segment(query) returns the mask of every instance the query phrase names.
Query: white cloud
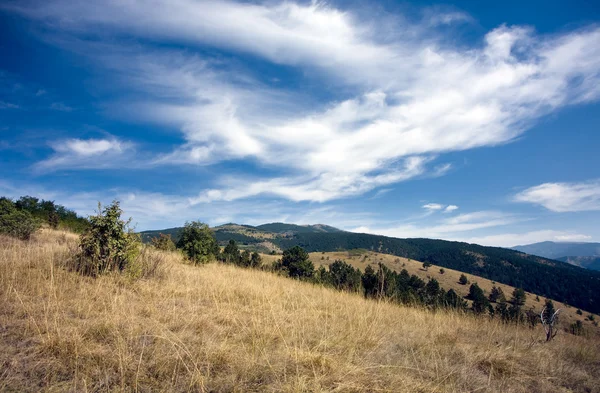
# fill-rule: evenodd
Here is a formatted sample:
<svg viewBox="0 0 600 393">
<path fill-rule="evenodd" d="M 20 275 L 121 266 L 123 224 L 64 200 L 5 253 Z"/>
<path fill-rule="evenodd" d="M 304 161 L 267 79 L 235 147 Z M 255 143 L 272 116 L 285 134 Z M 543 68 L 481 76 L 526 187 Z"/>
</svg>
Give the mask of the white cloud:
<svg viewBox="0 0 600 393">
<path fill-rule="evenodd" d="M 526 189 L 515 196 L 515 200 L 519 202 L 526 202 L 540 205 L 551 211 L 558 212 L 595 211 L 600 210 L 600 180 L 578 183 L 546 183 Z"/>
<path fill-rule="evenodd" d="M 458 206 L 454 205 L 444 205 L 437 203 L 429 203 L 422 206 L 422 208 L 426 210 L 428 213 L 432 213 L 436 211 L 442 211 L 445 213 L 449 213 L 454 211 L 458 209 Z"/>
<path fill-rule="evenodd" d="M 60 169 L 103 168 L 108 168 L 117 166 L 121 164 L 121 159 L 126 152 L 130 152 L 134 145 L 129 142 L 125 142 L 113 137 L 106 139 L 67 139 L 51 143 L 54 154 L 47 159 L 37 163 L 34 167 L 35 170 L 43 172 Z"/>
<path fill-rule="evenodd" d="M 507 213 L 492 211 L 479 211 L 442 219 L 431 225 L 424 224 L 420 221 L 398 226 L 384 227 L 373 227 L 361 226 L 351 230 L 355 232 L 362 232 L 402 238 L 417 238 L 421 237 L 432 238 L 440 238 L 449 240 L 453 240 L 458 238 L 462 232 L 466 232 L 508 225 L 516 223 L 524 220 L 524 218 Z"/>
<path fill-rule="evenodd" d="M 588 235 L 580 234 L 567 234 L 565 235 L 556 235 L 555 238 L 557 241 L 564 242 L 581 242 L 588 241 L 592 239 L 592 236 Z"/>
<path fill-rule="evenodd" d="M 454 211 L 458 209 L 459 207 L 455 205 L 448 205 L 444 210 L 444 212 L 449 213 Z"/>
<path fill-rule="evenodd" d="M 375 188 L 425 175 L 444 175 L 451 167 L 450 163 L 429 170 L 425 164 L 442 153 L 512 142 L 540 117 L 568 105 L 596 100 L 600 95 L 600 28 L 594 27 L 549 36 L 537 35 L 529 28 L 501 26 L 485 34 L 482 45 L 468 47 L 449 44 L 442 33 L 398 19 L 392 34 L 375 20 L 362 19 L 360 14 L 319 3 L 204 1 L 181 0 L 165 3 L 142 0 L 133 2 L 53 0 L 30 6 L 13 3 L 8 9 L 45 23 L 67 35 L 92 34 L 101 43 L 104 31 L 118 31 L 121 36 L 174 42 L 190 48 L 181 53 L 138 45 L 136 51 L 125 45 L 104 47 L 111 51 L 89 49 L 89 42 L 75 38 L 77 52 L 103 60 L 100 64 L 144 94 L 144 98 L 116 104 L 125 107 L 121 112 L 142 121 L 155 121 L 179 127 L 187 142 L 151 161 L 156 165 L 212 164 L 220 161 L 246 159 L 287 173 L 250 182 L 239 179 L 220 179 L 221 187 L 202 192 L 197 201 L 233 200 L 269 193 L 296 201 L 324 201 L 363 193 Z M 330 92 L 343 92 L 325 105 L 295 92 L 264 84 L 249 70 L 192 54 L 194 46 L 207 46 L 228 51 L 248 53 L 277 65 L 287 65 L 319 81 Z M 430 14 L 426 26 L 452 23 L 468 19 L 461 13 Z"/>
<path fill-rule="evenodd" d="M 434 211 L 443 209 L 443 207 L 441 204 L 435 203 L 430 203 L 423 205 L 422 208 L 427 210 L 430 211 Z"/>
</svg>

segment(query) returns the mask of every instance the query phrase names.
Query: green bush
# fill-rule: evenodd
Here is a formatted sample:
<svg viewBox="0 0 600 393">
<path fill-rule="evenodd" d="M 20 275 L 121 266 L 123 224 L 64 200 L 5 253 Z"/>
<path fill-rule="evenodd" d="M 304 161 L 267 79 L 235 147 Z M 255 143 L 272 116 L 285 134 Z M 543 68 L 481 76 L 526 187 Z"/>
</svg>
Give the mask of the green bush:
<svg viewBox="0 0 600 393">
<path fill-rule="evenodd" d="M 0 233 L 4 234 L 24 240 L 28 240 L 35 231 L 39 228 L 40 224 L 29 212 L 17 209 L 14 203 L 10 199 L 2 197 L 0 200 Z"/>
<path fill-rule="evenodd" d="M 129 227 L 131 219 L 127 221 L 121 219 L 122 212 L 118 200 L 103 209 L 99 203 L 98 208 L 98 214 L 89 218 L 90 225 L 86 231 L 82 234 L 79 246 L 79 253 L 75 259 L 74 270 L 86 275 L 95 276 L 113 271 L 121 272 L 128 268 L 130 264 L 133 264 L 141 249 L 141 239 Z"/>
<path fill-rule="evenodd" d="M 214 234 L 207 225 L 199 221 L 195 221 L 191 222 L 186 222 L 177 244 L 177 247 L 183 250 L 186 256 L 195 264 L 206 263 L 215 258 L 219 255 L 220 250 Z"/>
<path fill-rule="evenodd" d="M 176 250 L 176 246 L 174 242 L 173 242 L 170 234 L 165 235 L 165 234 L 160 233 L 158 237 L 153 237 L 151 240 L 151 244 L 156 248 L 163 251 L 174 251 Z"/>
</svg>

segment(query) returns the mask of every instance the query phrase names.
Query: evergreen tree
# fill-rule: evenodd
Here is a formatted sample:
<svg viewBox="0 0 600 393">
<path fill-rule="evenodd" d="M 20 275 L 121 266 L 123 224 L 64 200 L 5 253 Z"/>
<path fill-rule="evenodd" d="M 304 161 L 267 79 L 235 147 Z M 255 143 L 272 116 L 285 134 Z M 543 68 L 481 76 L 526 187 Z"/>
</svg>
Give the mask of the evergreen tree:
<svg viewBox="0 0 600 393">
<path fill-rule="evenodd" d="M 494 286 L 493 286 L 489 296 L 489 301 L 493 303 L 505 301 L 506 300 L 503 292 L 501 288 Z"/>
<path fill-rule="evenodd" d="M 234 239 L 230 239 L 228 243 L 224 249 L 222 253 L 222 260 L 227 263 L 240 264 L 240 256 L 239 249 Z"/>
<path fill-rule="evenodd" d="M 468 281 L 467 277 L 463 274 L 462 273 L 459 279 L 459 283 L 462 285 L 466 285 L 468 282 Z"/>
<path fill-rule="evenodd" d="M 368 265 L 365 270 L 362 276 L 362 283 L 364 291 L 365 297 L 375 297 L 378 291 L 377 286 L 378 282 L 377 275 L 371 265 Z"/>
<path fill-rule="evenodd" d="M 471 301 L 472 299 L 472 308 L 473 312 L 477 314 L 481 314 L 487 310 L 489 304 L 488 300 L 485 296 L 483 290 L 479 287 L 477 283 L 475 283 L 470 286 L 469 294 L 468 296 Z"/>
<path fill-rule="evenodd" d="M 285 250 L 281 261 L 281 265 L 286 268 L 290 277 L 299 278 L 309 278 L 313 276 L 314 272 L 314 264 L 310 261 L 308 253 L 302 248 L 298 246 L 291 247 L 293 248 Z"/>
</svg>

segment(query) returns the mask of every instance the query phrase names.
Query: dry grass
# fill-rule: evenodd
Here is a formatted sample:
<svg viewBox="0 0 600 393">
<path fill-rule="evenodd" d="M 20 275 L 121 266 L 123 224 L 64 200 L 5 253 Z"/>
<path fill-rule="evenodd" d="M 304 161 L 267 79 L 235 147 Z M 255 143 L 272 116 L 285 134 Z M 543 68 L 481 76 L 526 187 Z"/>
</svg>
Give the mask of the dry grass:
<svg viewBox="0 0 600 393">
<path fill-rule="evenodd" d="M 459 295 L 464 296 L 468 294 L 470 285 L 460 285 L 458 281 L 462 272 L 444 267 L 444 274 L 439 273 L 441 266 L 432 265 L 427 271 L 424 270 L 422 262 L 392 255 L 368 251 L 361 253 L 352 250 L 348 251 L 328 252 L 324 253 L 318 252 L 310 253 L 310 258 L 316 266 L 332 264 L 337 258 L 343 260 L 357 268 L 364 270 L 369 264 L 377 270 L 377 264 L 381 262 L 391 269 L 398 271 L 406 269 L 410 274 L 414 274 L 425 280 L 435 278 L 445 290 L 454 289 Z M 583 323 L 586 334 L 594 335 L 600 339 L 600 328 L 596 326 L 590 321 L 585 318 L 590 314 L 584 310 L 582 316 L 576 313 L 577 308 L 567 306 L 560 302 L 554 301 L 555 308 L 561 308 L 560 324 L 562 328 L 568 328 L 570 324 L 578 320 Z M 489 295 L 493 286 L 501 287 L 507 299 L 509 300 L 514 289 L 513 287 L 470 274 L 466 274 L 470 282 L 475 282 Z M 534 308 L 540 313 L 546 299 L 540 295 L 540 302 L 535 300 L 536 294 L 527 292 L 527 300 L 524 309 Z M 263 259 L 267 265 L 282 257 L 279 255 L 262 255 Z"/>
<path fill-rule="evenodd" d="M 600 346 L 598 341 L 561 334 L 552 343 L 542 343 L 542 332 L 500 325 L 493 321 L 445 312 L 434 313 L 370 300 L 262 272 L 216 264 L 194 267 L 182 263 L 178 254 L 161 254 L 169 268 L 162 277 L 128 282 L 121 275 L 89 279 L 60 268 L 74 239 L 53 233 L 45 233 L 26 243 L 0 237 L 0 391 L 165 391 L 238 392 L 264 391 L 303 392 L 600 392 Z"/>
</svg>

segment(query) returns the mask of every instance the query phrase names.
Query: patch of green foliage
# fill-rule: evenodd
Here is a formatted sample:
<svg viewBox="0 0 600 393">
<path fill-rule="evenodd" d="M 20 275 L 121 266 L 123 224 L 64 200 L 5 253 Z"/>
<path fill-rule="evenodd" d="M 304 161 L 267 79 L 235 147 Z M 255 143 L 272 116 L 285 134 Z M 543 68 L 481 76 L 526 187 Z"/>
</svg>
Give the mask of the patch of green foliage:
<svg viewBox="0 0 600 393">
<path fill-rule="evenodd" d="M 0 233 L 4 234 L 24 240 L 29 240 L 32 234 L 39 228 L 40 224 L 29 212 L 17 208 L 15 204 L 9 199 L 1 196 L 0 201 Z"/>
<path fill-rule="evenodd" d="M 192 263 L 197 264 L 206 263 L 216 258 L 219 254 L 220 250 L 213 232 L 207 225 L 199 221 L 194 221 L 190 222 L 187 222 L 182 230 L 176 247 L 182 249 L 184 253 Z"/>
<path fill-rule="evenodd" d="M 122 212 L 118 200 L 103 208 L 99 203 L 97 214 L 89 218 L 89 226 L 81 236 L 78 255 L 74 259 L 74 269 L 84 275 L 95 276 L 113 271 L 122 272 L 128 269 L 136 270 L 134 264 L 142 245 L 138 235 L 129 227 L 131 219 L 126 221 L 121 219 Z"/>
<path fill-rule="evenodd" d="M 15 203 L 17 209 L 28 212 L 42 223 L 48 224 L 51 228 L 56 229 L 60 228 L 79 233 L 83 233 L 89 225 L 88 219 L 78 216 L 75 212 L 55 203 L 54 201 L 46 200 L 30 196 L 21 196 Z"/>
</svg>

